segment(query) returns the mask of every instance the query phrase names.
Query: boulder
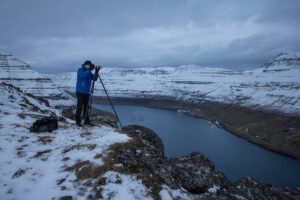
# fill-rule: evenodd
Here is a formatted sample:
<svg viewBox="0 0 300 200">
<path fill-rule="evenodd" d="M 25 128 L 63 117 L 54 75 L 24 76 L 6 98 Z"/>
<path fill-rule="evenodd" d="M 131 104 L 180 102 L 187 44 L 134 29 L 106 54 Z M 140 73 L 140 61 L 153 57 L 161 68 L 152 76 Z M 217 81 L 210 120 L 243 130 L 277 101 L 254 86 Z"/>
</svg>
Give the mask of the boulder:
<svg viewBox="0 0 300 200">
<path fill-rule="evenodd" d="M 194 152 L 180 157 L 172 158 L 169 161 L 172 166 L 173 170 L 173 174 L 175 174 L 181 185 L 183 187 L 192 193 L 198 193 L 196 194 L 202 193 L 206 191 L 212 187 L 221 188 L 231 184 L 230 180 L 221 172 L 214 171 L 214 164 L 207 158 L 203 155 L 198 152 Z"/>
<path fill-rule="evenodd" d="M 129 133 L 136 134 L 138 135 L 141 141 L 142 142 L 147 146 L 151 146 L 151 148 L 156 150 L 160 155 L 164 157 L 164 146 L 162 141 L 157 134 L 150 129 L 146 128 L 142 126 L 134 125 L 130 125 L 125 127 L 124 126 L 123 130 Z"/>
<path fill-rule="evenodd" d="M 168 185 L 172 188 L 179 188 L 180 186 L 178 181 L 175 177 L 173 173 L 172 167 L 164 155 L 164 147 L 162 142 L 160 138 L 150 129 L 140 126 L 135 125 L 131 125 L 123 128 L 124 131 L 130 136 L 134 138 L 135 142 L 128 146 L 122 146 L 117 149 L 116 161 L 122 163 L 125 167 L 130 168 L 140 168 L 145 167 L 150 170 L 152 174 L 156 176 L 164 183 Z"/>
<path fill-rule="evenodd" d="M 218 200 L 296 200 L 297 198 L 290 195 L 286 194 L 285 193 L 273 190 L 270 186 L 262 183 L 256 179 L 252 177 L 243 177 L 228 187 L 224 188 L 221 189 L 216 192 L 206 193 L 201 194 L 200 197 L 202 198 Z"/>
</svg>

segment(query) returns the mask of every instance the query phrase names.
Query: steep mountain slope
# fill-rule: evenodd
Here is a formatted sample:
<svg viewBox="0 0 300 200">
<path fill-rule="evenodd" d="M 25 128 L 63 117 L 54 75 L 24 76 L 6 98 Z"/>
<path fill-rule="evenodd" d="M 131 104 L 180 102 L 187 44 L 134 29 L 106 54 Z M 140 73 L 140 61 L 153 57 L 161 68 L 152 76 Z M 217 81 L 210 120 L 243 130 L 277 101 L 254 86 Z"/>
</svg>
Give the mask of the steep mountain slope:
<svg viewBox="0 0 300 200">
<path fill-rule="evenodd" d="M 153 199 L 149 194 L 149 189 L 143 185 L 142 181 L 134 175 L 122 174 L 115 171 L 109 171 L 114 169 L 109 168 L 93 178 L 87 179 L 78 177 L 78 170 L 87 165 L 95 167 L 99 167 L 105 164 L 105 158 L 109 152 L 109 146 L 116 143 L 128 142 L 131 138 L 125 134 L 121 134 L 116 130 L 108 126 L 95 126 L 84 130 L 77 128 L 72 120 L 59 121 L 59 129 L 50 132 L 40 133 L 35 133 L 29 132 L 29 128 L 36 119 L 55 113 L 58 114 L 58 110 L 50 107 L 43 101 L 41 101 L 33 96 L 28 96 L 19 89 L 9 84 L 0 83 L 0 153 L 0 193 L 1 199 L 21 199 L 25 200 L 40 199 L 73 199 L 81 199 L 96 198 L 95 195 L 101 195 L 104 199 L 121 197 L 127 199 Z M 168 199 L 172 192 L 166 185 L 160 193 Z M 174 190 L 176 196 L 181 196 L 180 190 Z"/>
<path fill-rule="evenodd" d="M 247 107 L 258 108 L 264 110 L 278 111 L 289 114 L 300 115 L 300 53 L 286 53 L 279 55 L 263 66 L 257 69 L 250 71 L 238 72 L 226 69 L 205 67 L 190 65 L 186 65 L 179 67 L 135 68 L 126 68 L 118 67 L 101 69 L 100 73 L 109 93 L 113 97 L 125 97 L 129 98 L 142 97 L 162 97 L 173 98 L 188 102 L 199 103 L 207 101 L 236 104 Z M 76 76 L 76 72 L 71 72 L 52 75 L 48 75 L 58 87 L 65 90 L 73 93 L 75 90 Z M 96 84 L 95 96 L 105 96 L 100 84 Z"/>
<path fill-rule="evenodd" d="M 48 100 L 51 106 L 59 106 L 70 105 L 74 104 L 74 99 L 63 91 L 59 90 L 52 82 L 52 80 L 44 76 L 38 72 L 34 70 L 27 64 L 21 60 L 13 56 L 8 54 L 0 53 L 0 82 L 5 82 L 21 88 L 25 93 L 29 93 L 36 96 L 44 98 Z"/>
</svg>

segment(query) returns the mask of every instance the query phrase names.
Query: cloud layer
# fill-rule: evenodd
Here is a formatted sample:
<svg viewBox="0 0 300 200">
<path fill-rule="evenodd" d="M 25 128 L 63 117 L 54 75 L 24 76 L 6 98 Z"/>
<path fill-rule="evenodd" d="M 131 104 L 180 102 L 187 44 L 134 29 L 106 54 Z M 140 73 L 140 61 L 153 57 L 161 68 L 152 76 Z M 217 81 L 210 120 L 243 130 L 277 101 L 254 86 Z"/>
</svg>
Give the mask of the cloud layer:
<svg viewBox="0 0 300 200">
<path fill-rule="evenodd" d="M 30 63 L 33 67 L 42 72 L 75 71 L 85 59 L 91 59 L 94 63 L 106 66 L 127 66 L 131 67 L 154 66 L 177 66 L 185 64 L 191 64 L 223 67 L 240 70 L 258 67 L 275 55 L 283 51 L 300 51 L 300 11 L 300 0 L 267 0 L 263 1 L 255 0 L 251 1 L 229 0 L 224 1 L 210 0 L 152 0 L 148 1 L 140 0 L 131 0 L 127 1 L 117 0 L 71 0 L 49 0 L 45 1 L 33 0 L 20 1 L 16 0 L 1 0 L 0 7 L 0 51 L 13 54 Z"/>
</svg>

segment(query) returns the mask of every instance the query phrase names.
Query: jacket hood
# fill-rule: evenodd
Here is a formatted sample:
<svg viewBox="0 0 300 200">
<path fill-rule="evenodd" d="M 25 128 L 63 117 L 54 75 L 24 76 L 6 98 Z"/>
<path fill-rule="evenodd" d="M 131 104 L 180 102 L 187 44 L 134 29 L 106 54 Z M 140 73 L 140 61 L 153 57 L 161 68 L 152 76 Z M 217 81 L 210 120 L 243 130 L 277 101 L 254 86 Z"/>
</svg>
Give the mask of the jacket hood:
<svg viewBox="0 0 300 200">
<path fill-rule="evenodd" d="M 83 65 L 82 63 L 81 68 L 84 70 L 86 70 L 84 63 Z"/>
</svg>

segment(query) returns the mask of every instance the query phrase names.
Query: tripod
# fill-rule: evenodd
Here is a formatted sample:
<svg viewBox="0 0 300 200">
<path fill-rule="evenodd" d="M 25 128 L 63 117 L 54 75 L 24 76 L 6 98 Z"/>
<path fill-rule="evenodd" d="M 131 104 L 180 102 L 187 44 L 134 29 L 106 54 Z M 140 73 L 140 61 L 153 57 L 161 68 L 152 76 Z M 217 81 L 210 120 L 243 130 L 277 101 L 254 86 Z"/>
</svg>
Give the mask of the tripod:
<svg viewBox="0 0 300 200">
<path fill-rule="evenodd" d="M 93 97 L 94 92 L 94 88 L 96 76 L 98 76 L 99 79 L 106 95 L 109 102 L 113 110 L 114 114 L 115 114 L 120 125 L 121 129 L 123 129 L 123 127 L 117 113 L 111 100 L 106 89 L 102 80 L 98 72 L 101 69 L 99 68 L 98 68 L 93 78 L 93 79 L 90 91 L 90 95 L 87 108 L 86 109 L 84 115 L 84 121 L 82 125 L 83 129 L 84 128 L 84 124 L 88 115 L 90 117 L 91 108 Z"/>
</svg>

